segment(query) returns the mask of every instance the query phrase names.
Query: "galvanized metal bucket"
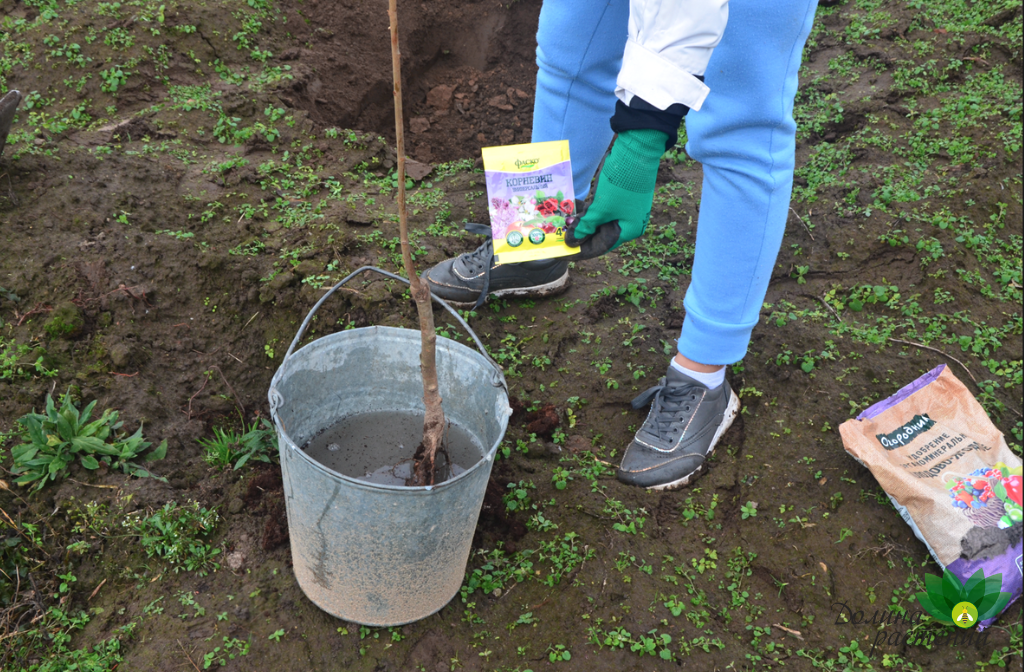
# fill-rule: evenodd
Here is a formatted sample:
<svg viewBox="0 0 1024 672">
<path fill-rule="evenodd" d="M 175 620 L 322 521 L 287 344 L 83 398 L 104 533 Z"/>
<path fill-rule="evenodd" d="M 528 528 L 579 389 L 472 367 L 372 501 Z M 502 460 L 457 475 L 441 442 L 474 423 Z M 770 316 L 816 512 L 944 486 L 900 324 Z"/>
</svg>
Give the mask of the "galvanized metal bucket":
<svg viewBox="0 0 1024 672">
<path fill-rule="evenodd" d="M 506 383 L 499 367 L 486 355 L 446 338 L 437 338 L 437 369 L 446 416 L 469 431 L 487 451 L 480 460 L 458 476 L 432 487 L 399 487 L 364 482 L 328 468 L 299 449 L 319 431 L 350 415 L 376 411 L 423 411 L 422 382 L 419 368 L 420 332 L 387 327 L 370 327 L 329 334 L 293 352 L 316 310 L 338 287 L 367 269 L 404 281 L 401 277 L 365 266 L 339 283 L 312 308 L 272 380 L 268 395 L 279 444 L 294 571 L 300 587 L 315 605 L 344 620 L 371 626 L 394 626 L 418 620 L 438 611 L 454 597 L 462 582 L 477 521 L 494 458 L 511 414 Z M 444 305 L 469 330 L 463 319 Z"/>
</svg>

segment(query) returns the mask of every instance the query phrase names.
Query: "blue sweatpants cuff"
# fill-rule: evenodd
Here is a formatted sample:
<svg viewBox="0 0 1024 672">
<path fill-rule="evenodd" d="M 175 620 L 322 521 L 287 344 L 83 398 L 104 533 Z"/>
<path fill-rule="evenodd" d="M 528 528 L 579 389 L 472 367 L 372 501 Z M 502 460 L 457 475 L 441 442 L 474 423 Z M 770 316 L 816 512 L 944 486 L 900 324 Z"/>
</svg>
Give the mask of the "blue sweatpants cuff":
<svg viewBox="0 0 1024 672">
<path fill-rule="evenodd" d="M 734 323 L 724 323 L 702 318 L 692 311 L 687 310 L 680 338 L 677 343 L 678 351 L 692 361 L 711 366 L 732 364 L 741 360 L 745 356 L 753 328 L 757 322 L 747 325 L 738 325 Z"/>
</svg>

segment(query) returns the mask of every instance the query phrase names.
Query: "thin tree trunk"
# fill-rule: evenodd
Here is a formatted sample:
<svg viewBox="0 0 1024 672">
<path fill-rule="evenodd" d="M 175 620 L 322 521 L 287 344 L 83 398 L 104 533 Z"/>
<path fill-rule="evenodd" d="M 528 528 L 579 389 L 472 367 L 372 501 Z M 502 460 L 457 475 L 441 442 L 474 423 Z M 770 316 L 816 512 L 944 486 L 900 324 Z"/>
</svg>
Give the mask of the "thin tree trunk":
<svg viewBox="0 0 1024 672">
<path fill-rule="evenodd" d="M 398 191 L 397 195 L 400 230 L 400 239 L 404 266 L 411 285 L 411 293 L 417 308 L 421 334 L 421 373 L 423 378 L 425 413 L 422 445 L 417 450 L 412 481 L 414 485 L 430 485 L 434 483 L 434 465 L 437 452 L 441 447 L 445 422 L 437 379 L 436 358 L 436 336 L 429 288 L 420 279 L 414 267 L 409 243 L 405 193 L 404 123 L 402 105 L 401 70 L 397 17 L 397 0 L 389 0 L 389 12 L 393 69 Z"/>
</svg>

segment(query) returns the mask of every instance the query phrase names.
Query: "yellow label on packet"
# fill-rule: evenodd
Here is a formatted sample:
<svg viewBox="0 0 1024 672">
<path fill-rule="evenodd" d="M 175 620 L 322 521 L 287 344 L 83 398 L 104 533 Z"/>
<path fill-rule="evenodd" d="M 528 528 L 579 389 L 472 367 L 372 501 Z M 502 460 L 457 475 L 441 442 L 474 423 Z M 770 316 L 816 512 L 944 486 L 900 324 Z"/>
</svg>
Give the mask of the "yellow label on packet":
<svg viewBox="0 0 1024 672">
<path fill-rule="evenodd" d="M 574 213 L 575 203 L 568 140 L 482 148 L 488 198 L 488 206 L 496 263 L 514 263 L 576 254 L 580 250 L 566 246 L 564 240 L 565 218 Z"/>
</svg>

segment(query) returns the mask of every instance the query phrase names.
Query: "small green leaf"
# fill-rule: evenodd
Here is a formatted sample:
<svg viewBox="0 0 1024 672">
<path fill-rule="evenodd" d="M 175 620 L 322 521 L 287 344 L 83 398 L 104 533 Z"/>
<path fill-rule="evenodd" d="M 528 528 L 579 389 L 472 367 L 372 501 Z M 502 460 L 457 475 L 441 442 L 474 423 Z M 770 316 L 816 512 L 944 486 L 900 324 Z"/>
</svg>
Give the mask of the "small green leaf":
<svg viewBox="0 0 1024 672">
<path fill-rule="evenodd" d="M 22 444 L 12 449 L 12 455 L 16 465 L 20 463 L 27 462 L 35 457 L 38 452 L 38 448 L 31 444 Z"/>
<path fill-rule="evenodd" d="M 62 412 L 72 425 L 76 427 L 80 425 L 80 414 L 76 406 L 71 401 L 70 394 L 65 394 L 65 401 L 62 407 Z"/>
<path fill-rule="evenodd" d="M 99 463 L 92 455 L 86 455 L 81 458 L 80 462 L 84 468 L 92 470 L 99 468 Z"/>
<path fill-rule="evenodd" d="M 45 435 L 42 430 L 42 416 L 34 415 L 21 418 L 21 424 L 25 427 L 28 432 L 31 442 L 36 445 L 42 445 L 46 443 Z"/>
<path fill-rule="evenodd" d="M 91 415 L 92 411 L 98 401 L 94 400 L 89 404 L 86 407 L 79 415 L 78 420 L 77 419 L 79 425 L 82 425 L 86 423 Z"/>
<path fill-rule="evenodd" d="M 144 458 L 144 462 L 149 462 L 164 459 L 167 452 L 167 441 L 165 439 L 152 451 Z"/>
<path fill-rule="evenodd" d="M 76 437 L 72 442 L 73 451 L 79 453 L 105 455 L 118 455 L 119 453 L 116 447 L 106 443 L 94 437 Z"/>
<path fill-rule="evenodd" d="M 106 424 L 109 418 L 106 414 L 93 422 L 80 427 L 79 436 L 95 436 L 99 439 L 105 439 L 109 432 L 109 430 Z"/>
<path fill-rule="evenodd" d="M 64 415 L 58 414 L 56 421 L 56 427 L 62 439 L 69 442 L 74 438 L 76 434 L 75 429 L 72 424 Z"/>
</svg>

